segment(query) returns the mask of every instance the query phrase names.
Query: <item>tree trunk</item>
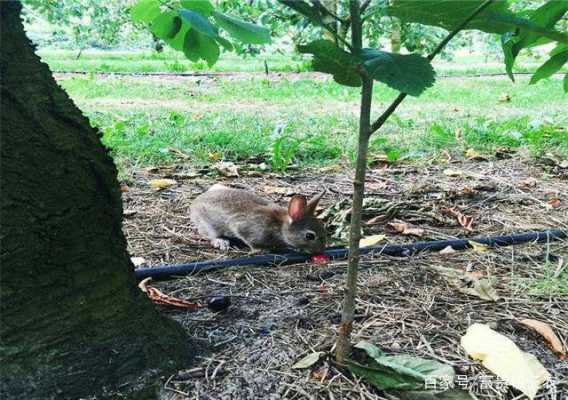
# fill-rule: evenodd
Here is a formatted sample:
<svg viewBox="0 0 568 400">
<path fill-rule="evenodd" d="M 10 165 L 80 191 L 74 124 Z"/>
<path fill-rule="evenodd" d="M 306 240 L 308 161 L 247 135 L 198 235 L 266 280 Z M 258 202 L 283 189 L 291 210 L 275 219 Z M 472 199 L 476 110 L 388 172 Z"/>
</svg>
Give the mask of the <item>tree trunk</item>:
<svg viewBox="0 0 568 400">
<path fill-rule="evenodd" d="M 20 17 L 21 3 L 13 1 L 0 2 L 1 52 L 0 56 L 1 142 L 0 216 L 1 220 L 0 357 L 0 395 L 1 399 L 77 398 L 103 392 L 109 395 L 119 386 L 124 394 L 148 389 L 156 374 L 181 365 L 189 356 L 189 346 L 180 325 L 158 313 L 137 287 L 121 227 L 122 208 L 116 168 L 100 140 L 100 135 L 54 80 L 48 68 L 34 53 L 34 49 L 24 33 Z"/>
</svg>

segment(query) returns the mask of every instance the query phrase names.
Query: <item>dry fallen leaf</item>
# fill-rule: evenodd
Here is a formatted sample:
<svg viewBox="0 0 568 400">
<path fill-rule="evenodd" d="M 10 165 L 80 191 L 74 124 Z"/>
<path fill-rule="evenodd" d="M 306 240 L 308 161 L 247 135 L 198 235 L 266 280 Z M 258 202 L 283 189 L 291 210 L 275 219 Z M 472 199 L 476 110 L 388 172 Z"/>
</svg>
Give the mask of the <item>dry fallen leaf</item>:
<svg viewBox="0 0 568 400">
<path fill-rule="evenodd" d="M 149 284 L 152 278 L 146 278 L 137 285 L 144 292 L 145 292 L 152 301 L 157 304 L 173 306 L 179 308 L 191 310 L 196 310 L 200 307 L 198 304 L 189 302 L 185 300 L 170 296 L 163 293 L 159 290 L 153 287 L 149 286 Z"/>
<path fill-rule="evenodd" d="M 473 241 L 469 240 L 471 241 L 468 241 L 469 245 L 471 246 L 474 251 L 480 253 L 485 252 L 489 250 L 489 246 L 482 243 L 477 242 Z"/>
<path fill-rule="evenodd" d="M 445 248 L 439 251 L 439 254 L 442 255 L 450 255 L 456 253 L 456 250 L 451 246 L 446 246 Z"/>
<path fill-rule="evenodd" d="M 487 161 L 488 159 L 487 157 L 482 155 L 482 154 L 475 150 L 470 148 L 465 153 L 465 155 L 468 159 L 476 161 Z"/>
<path fill-rule="evenodd" d="M 463 214 L 459 211 L 454 208 L 445 208 L 441 211 L 456 218 L 459 224 L 466 230 L 470 232 L 473 231 L 472 225 L 474 220 L 475 219 L 471 216 L 465 215 Z"/>
<path fill-rule="evenodd" d="M 398 233 L 405 235 L 410 235 L 414 236 L 421 237 L 423 236 L 425 232 L 424 229 L 416 227 L 412 227 L 405 223 L 404 222 L 400 223 L 395 222 L 391 222 L 386 225 L 395 232 Z"/>
<path fill-rule="evenodd" d="M 307 355 L 294 364 L 291 368 L 294 369 L 305 369 L 310 367 L 319 361 L 320 357 L 324 355 L 326 353 L 322 351 L 318 352 L 314 352 Z"/>
<path fill-rule="evenodd" d="M 208 155 L 208 159 L 211 161 L 217 161 L 221 159 L 222 154 L 219 152 L 210 152 Z"/>
<path fill-rule="evenodd" d="M 459 285 L 458 289 L 460 292 L 478 297 L 484 300 L 493 301 L 498 301 L 500 297 L 497 292 L 492 286 L 491 281 L 487 278 L 481 278 L 474 274 L 465 274 L 461 279 L 461 285 Z"/>
<path fill-rule="evenodd" d="M 442 172 L 447 176 L 452 177 L 459 177 L 464 175 L 464 173 L 462 170 L 450 169 L 446 169 Z"/>
<path fill-rule="evenodd" d="M 382 234 L 377 234 L 379 235 L 374 235 L 366 237 L 360 240 L 360 248 L 365 247 L 372 246 L 386 239 L 386 235 Z"/>
<path fill-rule="evenodd" d="M 239 177 L 239 173 L 238 166 L 232 162 L 219 162 L 214 165 L 214 168 L 222 175 L 228 177 Z"/>
<path fill-rule="evenodd" d="M 176 184 L 177 183 L 175 180 L 171 179 L 155 179 L 150 181 L 150 185 L 154 188 L 159 189 L 165 189 L 170 187 Z"/>
<path fill-rule="evenodd" d="M 121 184 L 120 188 L 121 192 L 128 192 L 129 190 L 129 186 L 125 184 Z"/>
<path fill-rule="evenodd" d="M 550 375 L 535 356 L 521 351 L 514 342 L 483 324 L 473 324 L 468 329 L 466 333 L 461 339 L 461 344 L 468 355 L 477 360 L 481 361 L 484 366 L 507 383 L 519 390 L 531 399 L 535 397 L 541 385 L 550 379 Z"/>
<path fill-rule="evenodd" d="M 549 348 L 562 360 L 568 359 L 567 353 L 562 343 L 549 324 L 537 320 L 529 319 L 525 319 L 520 321 L 520 323 L 526 326 L 531 328 L 544 337 L 545 340 Z"/>
<path fill-rule="evenodd" d="M 556 198 L 551 198 L 548 202 L 549 205 L 554 208 L 560 207 L 562 202 L 560 198 L 558 198 L 554 197 Z"/>
<path fill-rule="evenodd" d="M 145 264 L 146 260 L 142 257 L 131 257 L 131 260 L 135 267 L 137 267 L 141 265 Z"/>
</svg>

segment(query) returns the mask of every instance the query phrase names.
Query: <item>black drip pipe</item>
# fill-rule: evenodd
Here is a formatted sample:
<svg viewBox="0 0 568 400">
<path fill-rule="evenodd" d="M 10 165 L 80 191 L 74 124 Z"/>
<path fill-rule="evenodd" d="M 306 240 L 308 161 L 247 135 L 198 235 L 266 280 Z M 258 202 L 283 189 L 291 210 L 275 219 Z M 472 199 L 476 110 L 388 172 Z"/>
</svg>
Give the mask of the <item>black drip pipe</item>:
<svg viewBox="0 0 568 400">
<path fill-rule="evenodd" d="M 537 232 L 488 237 L 477 237 L 469 239 L 460 239 L 419 242 L 403 245 L 392 245 L 372 246 L 361 248 L 360 254 L 383 254 L 391 256 L 408 257 L 422 251 L 438 251 L 450 246 L 455 250 L 460 250 L 471 248 L 470 241 L 477 242 L 492 247 L 506 246 L 531 242 L 547 242 L 555 240 L 568 239 L 568 230 L 555 229 Z M 306 262 L 310 259 L 309 255 L 292 252 L 283 254 L 269 254 L 241 257 L 230 259 L 207 260 L 175 265 L 164 265 L 153 267 L 143 267 L 135 270 L 135 277 L 140 280 L 148 277 L 157 278 L 164 278 L 220 269 L 225 267 L 234 266 L 287 265 Z M 331 259 L 341 259 L 348 257 L 349 251 L 346 247 L 328 249 L 323 253 Z"/>
</svg>

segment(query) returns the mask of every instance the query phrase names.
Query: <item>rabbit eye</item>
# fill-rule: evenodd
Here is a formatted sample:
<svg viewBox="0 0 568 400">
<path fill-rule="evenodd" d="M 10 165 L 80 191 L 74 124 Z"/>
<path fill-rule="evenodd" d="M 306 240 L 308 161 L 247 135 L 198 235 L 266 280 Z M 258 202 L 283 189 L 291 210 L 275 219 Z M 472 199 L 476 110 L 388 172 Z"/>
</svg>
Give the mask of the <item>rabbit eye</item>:
<svg viewBox="0 0 568 400">
<path fill-rule="evenodd" d="M 305 236 L 307 240 L 315 240 L 316 236 L 313 232 L 307 232 Z"/>
</svg>

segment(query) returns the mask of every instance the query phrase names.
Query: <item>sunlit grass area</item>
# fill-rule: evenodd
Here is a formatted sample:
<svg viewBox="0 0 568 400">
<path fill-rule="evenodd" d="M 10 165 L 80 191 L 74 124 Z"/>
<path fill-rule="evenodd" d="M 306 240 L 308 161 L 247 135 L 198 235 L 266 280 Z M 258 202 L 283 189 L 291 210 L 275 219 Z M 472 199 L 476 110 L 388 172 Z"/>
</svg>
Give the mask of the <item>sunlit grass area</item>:
<svg viewBox="0 0 568 400">
<path fill-rule="evenodd" d="M 172 77 L 107 77 L 88 75 L 63 79 L 61 83 L 94 124 L 103 131 L 105 143 L 111 147 L 120 165 L 149 165 L 181 161 L 180 154 L 186 154 L 194 165 L 203 165 L 219 158 L 236 162 L 260 155 L 279 170 L 291 165 L 323 165 L 350 161 L 354 158 L 359 89 L 343 87 L 324 77 L 310 79 L 296 75 L 271 78 L 255 77 L 189 79 Z M 372 155 L 385 155 L 392 160 L 416 160 L 440 157 L 446 150 L 460 158 L 470 149 L 490 158 L 501 149 L 528 149 L 535 157 L 550 152 L 568 155 L 568 97 L 562 93 L 562 81 L 554 78 L 530 86 L 525 78 L 514 84 L 505 78 L 470 79 L 444 78 L 419 98 L 409 98 L 371 142 Z M 397 94 L 383 85 L 377 85 L 374 96 L 376 116 Z"/>
</svg>

